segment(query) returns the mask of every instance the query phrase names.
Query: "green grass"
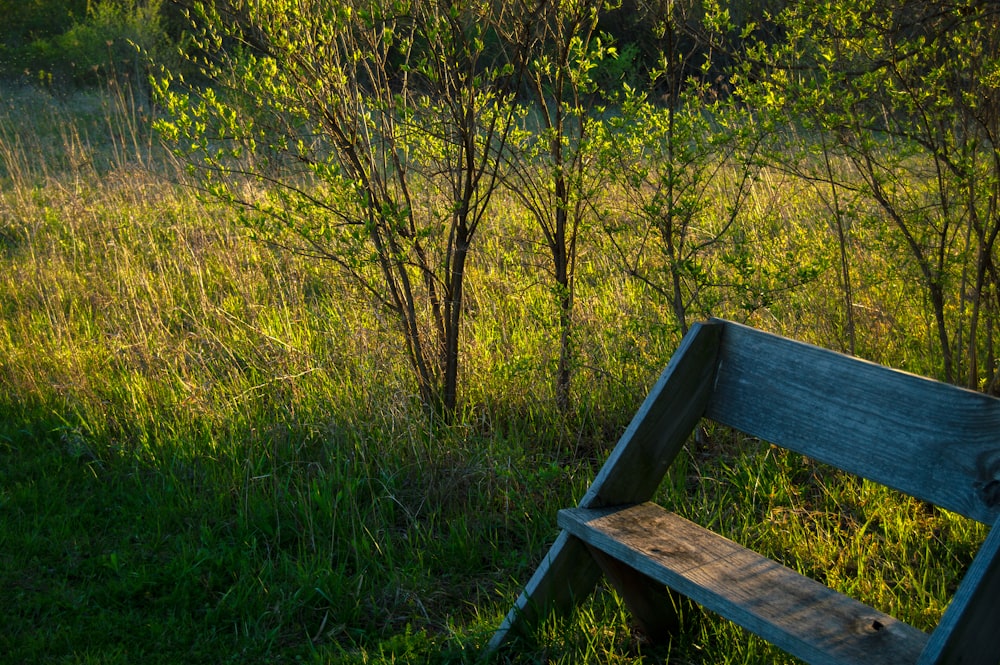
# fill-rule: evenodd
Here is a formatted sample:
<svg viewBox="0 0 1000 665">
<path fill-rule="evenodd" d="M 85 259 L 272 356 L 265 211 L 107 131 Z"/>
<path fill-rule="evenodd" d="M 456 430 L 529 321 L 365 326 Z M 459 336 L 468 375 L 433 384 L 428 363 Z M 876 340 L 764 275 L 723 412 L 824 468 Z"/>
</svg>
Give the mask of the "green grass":
<svg viewBox="0 0 1000 665">
<path fill-rule="evenodd" d="M 595 233 L 580 262 L 576 342 L 579 355 L 572 411 L 560 414 L 554 401 L 555 311 L 525 236 L 531 228 L 512 211 L 482 240 L 470 270 L 462 412 L 450 428 L 429 420 L 420 407 L 392 322 L 331 267 L 274 251 L 246 239 L 228 215 L 172 183 L 172 169 L 146 137 L 140 117 L 121 97 L 79 94 L 62 101 L 26 88 L 10 92 L 0 113 L 0 589 L 0 652 L 9 663 L 474 662 L 556 534 L 555 510 L 576 503 L 678 342 L 665 304 L 619 273 Z M 690 517 L 925 629 L 933 627 L 986 528 L 722 430 L 710 429 L 706 444 L 683 452 L 659 498 Z M 791 663 L 759 639 L 688 606 L 682 632 L 670 647 L 651 648 L 635 640 L 618 597 L 604 587 L 567 619 L 546 621 L 535 641 L 501 657 L 516 662 Z M 867 357 L 929 372 L 922 303 L 899 285 L 905 278 L 885 257 L 858 251 L 858 301 L 874 314 L 858 335 Z M 717 313 L 838 349 L 843 344 L 831 294 L 837 275 L 826 270 L 816 282 L 777 295 L 766 307 L 748 310 L 735 298 L 720 303 Z M 828 228 L 799 222 L 811 204 L 804 187 L 762 182 L 748 223 L 763 257 L 808 251 L 819 261 L 832 251 Z"/>
</svg>

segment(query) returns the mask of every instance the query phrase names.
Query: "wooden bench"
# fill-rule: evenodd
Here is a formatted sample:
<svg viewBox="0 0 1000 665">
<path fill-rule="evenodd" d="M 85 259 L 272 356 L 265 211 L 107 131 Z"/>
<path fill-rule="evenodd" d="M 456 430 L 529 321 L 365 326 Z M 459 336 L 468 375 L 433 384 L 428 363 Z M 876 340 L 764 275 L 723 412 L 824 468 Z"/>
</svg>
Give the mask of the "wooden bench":
<svg viewBox="0 0 1000 665">
<path fill-rule="evenodd" d="M 642 629 L 653 638 L 672 631 L 675 621 L 669 588 L 757 634 L 796 657 L 813 664 L 918 665 L 972 664 L 997 665 L 1000 660 L 1000 529 L 992 528 L 933 633 L 926 633 L 829 588 L 649 502 L 673 460 L 703 417 L 987 524 L 995 524 L 1000 516 L 1000 400 L 724 321 L 714 320 L 695 326 L 685 338 L 577 508 L 559 511 L 558 524 L 563 530 L 489 645 L 499 649 L 513 634 L 526 633 L 549 611 L 567 611 L 589 594 L 603 573 L 617 589 Z"/>
</svg>

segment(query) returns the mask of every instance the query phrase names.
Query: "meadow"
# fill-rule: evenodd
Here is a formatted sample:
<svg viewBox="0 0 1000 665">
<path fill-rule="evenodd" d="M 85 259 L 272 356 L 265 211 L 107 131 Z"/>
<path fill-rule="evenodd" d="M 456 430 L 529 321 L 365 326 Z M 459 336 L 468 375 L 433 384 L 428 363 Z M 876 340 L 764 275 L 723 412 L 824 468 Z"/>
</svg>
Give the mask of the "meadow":
<svg viewBox="0 0 1000 665">
<path fill-rule="evenodd" d="M 149 131 L 146 111 L 125 91 L 59 93 L 11 86 L 0 101 L 0 583 L 0 659 L 10 663 L 413 663 L 474 662 L 556 535 L 556 510 L 576 504 L 681 339 L 667 301 L 622 271 L 597 223 L 585 236 L 577 274 L 572 399 L 568 410 L 557 407 L 552 375 L 558 358 L 557 317 L 530 222 L 515 201 L 500 196 L 469 267 L 460 408 L 452 424 L 439 423 L 421 407 L 394 322 L 334 266 L 284 252 L 248 238 L 228 209 L 197 196 Z M 731 432 L 709 427 L 700 443 L 690 442 L 659 493 L 662 504 L 925 630 L 933 628 L 985 533 L 984 527 Z M 739 222 L 739 238 L 754 268 L 737 281 L 720 253 L 709 313 L 838 350 L 846 349 L 837 267 L 839 247 L 817 187 L 773 168 L 762 170 Z M 571 617 L 542 625 L 536 640 L 498 656 L 500 662 L 644 662 L 753 664 L 795 662 L 752 636 L 695 608 L 685 608 L 683 631 L 669 647 L 647 647 L 629 630 L 627 613 L 613 592 L 604 586 Z M 857 355 L 928 376 L 937 370 L 931 322 L 910 267 L 891 254 L 892 239 L 875 211 L 860 209 L 850 245 Z M 787 265 L 816 265 L 813 279 L 784 285 Z"/>
</svg>

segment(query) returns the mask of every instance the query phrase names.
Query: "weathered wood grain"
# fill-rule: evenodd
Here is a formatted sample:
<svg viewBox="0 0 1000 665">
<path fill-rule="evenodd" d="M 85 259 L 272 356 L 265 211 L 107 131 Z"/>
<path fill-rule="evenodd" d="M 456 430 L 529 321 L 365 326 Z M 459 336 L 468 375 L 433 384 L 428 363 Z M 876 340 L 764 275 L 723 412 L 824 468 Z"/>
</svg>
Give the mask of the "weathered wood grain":
<svg viewBox="0 0 1000 665">
<path fill-rule="evenodd" d="M 714 391 L 705 414 L 708 418 L 987 524 L 993 524 L 1000 515 L 1000 400 L 738 325 L 725 322 Z"/>
<path fill-rule="evenodd" d="M 680 592 L 710 610 L 729 618 L 793 655 L 815 665 L 897 665 L 915 663 L 928 638 L 923 632 L 850 598 L 651 503 L 624 508 L 574 509 L 559 511 L 559 523 L 564 529 L 636 570 Z"/>
</svg>

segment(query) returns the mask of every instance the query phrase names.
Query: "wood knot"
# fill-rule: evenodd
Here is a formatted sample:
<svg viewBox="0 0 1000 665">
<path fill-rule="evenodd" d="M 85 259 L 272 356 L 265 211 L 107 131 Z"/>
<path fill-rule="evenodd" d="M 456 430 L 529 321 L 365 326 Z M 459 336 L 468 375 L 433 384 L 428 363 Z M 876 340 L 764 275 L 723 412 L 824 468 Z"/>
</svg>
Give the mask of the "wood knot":
<svg viewBox="0 0 1000 665">
<path fill-rule="evenodd" d="M 888 630 L 889 626 L 885 622 L 883 617 L 868 615 L 862 615 L 857 618 L 853 625 L 854 630 L 862 634 L 877 634 Z"/>
<path fill-rule="evenodd" d="M 987 506 L 991 508 L 1000 506 L 1000 449 L 980 454 L 976 462 L 977 479 L 976 487 L 980 500 Z"/>
<path fill-rule="evenodd" d="M 986 505 L 990 507 L 994 507 L 1000 504 L 1000 480 L 994 479 L 985 484 L 980 491 L 981 498 Z"/>
</svg>

